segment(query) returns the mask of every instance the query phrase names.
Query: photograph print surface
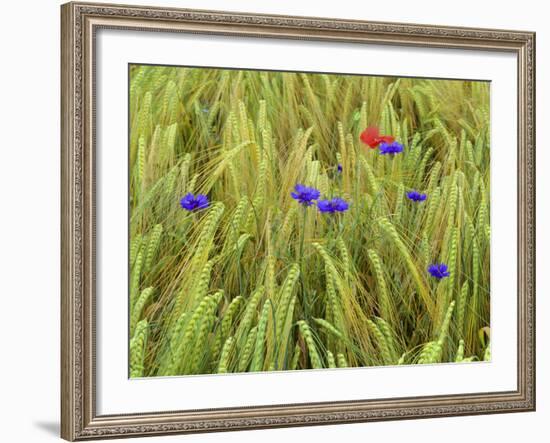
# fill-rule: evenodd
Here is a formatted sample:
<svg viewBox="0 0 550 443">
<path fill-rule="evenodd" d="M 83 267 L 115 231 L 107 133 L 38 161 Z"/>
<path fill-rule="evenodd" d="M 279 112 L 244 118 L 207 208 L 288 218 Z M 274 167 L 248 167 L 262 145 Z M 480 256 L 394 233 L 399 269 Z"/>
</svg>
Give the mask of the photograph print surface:
<svg viewBox="0 0 550 443">
<path fill-rule="evenodd" d="M 424 364 L 490 361 L 490 83 L 479 81 L 141 65 L 129 65 L 129 377 L 170 376 Z"/>
</svg>

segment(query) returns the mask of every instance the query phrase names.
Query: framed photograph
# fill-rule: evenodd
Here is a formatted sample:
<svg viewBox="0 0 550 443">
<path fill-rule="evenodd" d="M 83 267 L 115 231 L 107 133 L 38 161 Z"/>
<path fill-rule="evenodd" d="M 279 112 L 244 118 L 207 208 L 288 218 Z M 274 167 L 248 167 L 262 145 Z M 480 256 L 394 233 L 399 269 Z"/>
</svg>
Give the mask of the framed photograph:
<svg viewBox="0 0 550 443">
<path fill-rule="evenodd" d="M 62 5 L 62 438 L 76 440 L 527 411 L 535 409 L 535 34 L 528 32 L 82 3 Z"/>
</svg>

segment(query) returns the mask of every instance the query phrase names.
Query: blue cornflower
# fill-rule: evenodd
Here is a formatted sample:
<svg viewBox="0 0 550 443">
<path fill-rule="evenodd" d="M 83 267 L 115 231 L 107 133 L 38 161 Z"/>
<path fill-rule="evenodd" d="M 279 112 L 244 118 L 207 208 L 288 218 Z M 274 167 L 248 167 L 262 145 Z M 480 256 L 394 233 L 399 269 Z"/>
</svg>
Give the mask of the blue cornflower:
<svg viewBox="0 0 550 443">
<path fill-rule="evenodd" d="M 349 209 L 349 204 L 344 200 L 340 198 L 334 198 L 331 200 L 320 200 L 317 204 L 319 211 L 322 212 L 332 213 L 337 212 L 344 212 Z"/>
<path fill-rule="evenodd" d="M 291 196 L 301 204 L 305 206 L 309 206 L 313 204 L 313 201 L 319 199 L 320 195 L 320 191 L 314 188 L 308 187 L 302 184 L 297 184 L 295 187 L 295 192 L 291 192 Z"/>
<path fill-rule="evenodd" d="M 446 264 L 442 263 L 440 264 L 431 264 L 428 268 L 428 272 L 434 277 L 440 280 L 451 275 L 448 271 L 448 267 Z"/>
<path fill-rule="evenodd" d="M 193 211 L 207 208 L 209 205 L 208 196 L 201 194 L 197 194 L 195 197 L 192 193 L 188 193 L 180 200 L 180 204 L 182 208 L 188 211 Z"/>
<path fill-rule="evenodd" d="M 343 170 L 342 165 L 340 164 L 338 164 L 337 166 L 337 170 L 340 174 Z"/>
<path fill-rule="evenodd" d="M 380 144 L 379 150 L 380 154 L 384 155 L 386 154 L 395 155 L 395 154 L 403 152 L 403 145 L 400 143 L 394 141 L 394 142 L 390 143 L 386 143 L 384 142 Z"/>
<path fill-rule="evenodd" d="M 414 190 L 412 191 L 407 193 L 407 197 L 411 200 L 418 202 L 426 200 L 427 196 L 426 194 L 419 193 L 418 191 Z"/>
</svg>

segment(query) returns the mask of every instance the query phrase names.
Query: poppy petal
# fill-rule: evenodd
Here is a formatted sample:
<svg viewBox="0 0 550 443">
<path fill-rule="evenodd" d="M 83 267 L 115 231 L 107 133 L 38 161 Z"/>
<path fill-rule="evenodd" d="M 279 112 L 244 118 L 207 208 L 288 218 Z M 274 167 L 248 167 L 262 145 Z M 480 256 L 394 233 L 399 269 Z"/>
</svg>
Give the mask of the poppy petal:
<svg viewBox="0 0 550 443">
<path fill-rule="evenodd" d="M 379 143 L 380 143 L 379 130 L 377 127 L 369 127 L 363 131 L 360 136 L 361 141 L 368 145 L 368 146 L 372 148 L 376 148 Z"/>
<path fill-rule="evenodd" d="M 383 135 L 378 138 L 382 141 L 381 142 L 389 143 L 393 143 L 395 141 L 395 137 L 386 135 Z"/>
</svg>

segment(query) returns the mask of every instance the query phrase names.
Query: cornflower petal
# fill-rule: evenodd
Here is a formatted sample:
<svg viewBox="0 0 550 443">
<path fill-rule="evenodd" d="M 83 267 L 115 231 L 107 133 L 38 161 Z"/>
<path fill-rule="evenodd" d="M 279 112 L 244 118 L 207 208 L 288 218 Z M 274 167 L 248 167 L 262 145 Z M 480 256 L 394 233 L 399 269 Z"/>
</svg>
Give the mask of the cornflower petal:
<svg viewBox="0 0 550 443">
<path fill-rule="evenodd" d="M 349 203 L 344 200 L 340 198 L 334 198 L 330 200 L 320 200 L 317 204 L 319 211 L 322 212 L 327 213 L 344 212 L 349 209 Z"/>
<path fill-rule="evenodd" d="M 395 142 L 389 143 L 384 142 L 380 144 L 380 146 L 379 152 L 383 155 L 387 154 L 394 155 L 403 152 L 403 146 L 401 143 Z"/>
<path fill-rule="evenodd" d="M 412 191 L 407 193 L 407 196 L 410 200 L 418 202 L 426 200 L 427 196 L 428 195 L 420 193 L 415 190 Z"/>
<path fill-rule="evenodd" d="M 313 203 L 313 201 L 319 199 L 320 195 L 320 191 L 314 188 L 306 186 L 302 184 L 297 184 L 295 187 L 295 192 L 291 192 L 291 197 L 296 200 L 301 204 L 305 206 L 311 206 Z"/>
<path fill-rule="evenodd" d="M 195 198 L 195 195 L 191 193 L 187 193 L 180 201 L 180 206 L 188 211 L 194 211 L 200 209 L 206 209 L 209 205 L 209 201 L 207 196 L 202 194 L 198 194 Z"/>
<path fill-rule="evenodd" d="M 433 277 L 438 279 L 439 280 L 450 276 L 450 272 L 448 272 L 448 267 L 446 264 L 442 263 L 440 264 L 432 264 L 428 267 L 428 271 Z"/>
</svg>

